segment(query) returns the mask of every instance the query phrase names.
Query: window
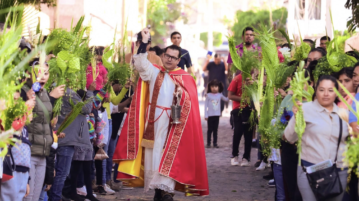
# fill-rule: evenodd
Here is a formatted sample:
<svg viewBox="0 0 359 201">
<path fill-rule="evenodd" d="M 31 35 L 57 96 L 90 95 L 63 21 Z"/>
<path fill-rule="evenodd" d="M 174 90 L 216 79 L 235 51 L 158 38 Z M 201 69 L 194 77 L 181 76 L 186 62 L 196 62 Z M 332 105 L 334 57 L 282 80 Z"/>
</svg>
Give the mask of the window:
<svg viewBox="0 0 359 201">
<path fill-rule="evenodd" d="M 321 1 L 323 0 L 313 0 L 308 2 L 308 19 L 313 20 L 320 20 L 321 18 Z"/>
<path fill-rule="evenodd" d="M 295 3 L 295 19 L 300 20 L 304 19 L 305 15 L 305 0 L 296 0 Z"/>
<path fill-rule="evenodd" d="M 310 20 L 320 20 L 321 18 L 321 1 L 323 0 L 296 0 L 295 3 L 295 19 L 302 20 L 306 18 Z M 307 9 L 306 7 L 307 5 Z"/>
</svg>

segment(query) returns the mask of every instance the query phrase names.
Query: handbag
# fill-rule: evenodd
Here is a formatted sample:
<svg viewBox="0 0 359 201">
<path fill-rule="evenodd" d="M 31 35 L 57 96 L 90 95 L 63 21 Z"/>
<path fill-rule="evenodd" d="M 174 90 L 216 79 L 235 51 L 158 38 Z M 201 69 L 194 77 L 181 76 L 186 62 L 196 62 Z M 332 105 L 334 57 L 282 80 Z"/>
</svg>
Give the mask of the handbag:
<svg viewBox="0 0 359 201">
<path fill-rule="evenodd" d="M 109 157 L 103 149 L 104 148 L 99 148 L 95 155 L 94 159 L 97 160 L 101 160 L 108 159 Z"/>
<path fill-rule="evenodd" d="M 9 146 L 8 149 L 8 151 L 3 160 L 3 171 L 2 182 L 5 182 L 13 178 L 13 172 L 14 172 L 16 167 L 12 153 L 11 149 L 12 147 L 13 146 Z"/>
<path fill-rule="evenodd" d="M 316 171 L 316 172 L 311 173 L 307 173 L 305 168 L 306 167 L 302 166 L 304 172 L 305 172 L 311 188 L 317 200 L 322 200 L 335 197 L 336 196 L 340 195 L 343 191 L 343 190 L 338 173 L 338 170 L 336 164 L 339 147 L 342 136 L 342 119 L 338 118 L 340 119 L 340 132 L 338 140 L 338 144 L 336 156 L 334 162 L 334 163 L 331 167 Z"/>
</svg>

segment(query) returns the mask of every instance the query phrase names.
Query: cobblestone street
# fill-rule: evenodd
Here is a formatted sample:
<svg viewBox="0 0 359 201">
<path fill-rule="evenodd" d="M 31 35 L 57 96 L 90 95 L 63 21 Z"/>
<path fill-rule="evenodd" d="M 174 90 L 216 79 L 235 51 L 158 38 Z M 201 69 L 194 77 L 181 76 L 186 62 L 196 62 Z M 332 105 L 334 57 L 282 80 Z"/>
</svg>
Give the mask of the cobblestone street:
<svg viewBox="0 0 359 201">
<path fill-rule="evenodd" d="M 274 194 L 275 188 L 271 188 L 267 186 L 267 181 L 262 178 L 263 176 L 268 174 L 270 168 L 268 168 L 264 171 L 256 171 L 254 166 L 253 166 L 257 159 L 257 149 L 252 147 L 250 167 L 231 166 L 230 163 L 232 140 L 232 130 L 229 123 L 229 110 L 223 113 L 223 116 L 220 121 L 218 136 L 218 140 L 220 148 L 206 148 L 206 153 L 208 172 L 210 191 L 210 195 L 206 197 L 185 197 L 183 193 L 176 192 L 174 199 L 178 201 L 196 200 L 216 201 L 233 200 L 244 200 L 242 201 L 256 200 L 260 201 L 265 200 L 274 200 Z M 144 194 L 143 188 L 137 188 L 130 190 L 122 190 L 115 195 L 98 197 L 103 201 L 117 200 L 140 201 L 144 200 L 149 201 L 153 200 L 154 191 L 150 191 Z M 204 140 L 206 143 L 207 124 L 202 115 L 202 124 Z M 240 148 L 240 156 L 243 155 L 244 146 L 242 137 Z M 203 104 L 201 104 L 201 113 L 203 113 Z"/>
</svg>

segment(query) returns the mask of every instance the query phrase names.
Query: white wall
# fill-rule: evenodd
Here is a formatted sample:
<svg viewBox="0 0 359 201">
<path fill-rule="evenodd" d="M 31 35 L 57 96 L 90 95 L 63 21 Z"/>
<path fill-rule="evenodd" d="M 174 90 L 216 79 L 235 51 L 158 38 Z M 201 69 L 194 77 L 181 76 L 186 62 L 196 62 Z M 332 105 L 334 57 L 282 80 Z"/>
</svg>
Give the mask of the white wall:
<svg viewBox="0 0 359 201">
<path fill-rule="evenodd" d="M 347 29 L 346 27 L 346 23 L 348 19 L 351 15 L 351 11 L 344 8 L 345 1 L 339 0 L 321 0 L 321 20 L 310 20 L 306 19 L 300 20 L 296 20 L 294 14 L 295 10 L 295 6 L 294 4 L 296 0 L 289 0 L 287 26 L 290 38 L 293 39 L 294 34 L 296 38 L 299 37 L 299 31 L 298 27 L 300 27 L 300 31 L 302 38 L 318 39 L 321 37 L 326 35 L 326 30 L 329 37 L 333 38 L 330 16 L 329 8 L 331 8 L 333 19 L 334 26 L 335 30 L 343 31 Z M 312 0 L 305 0 L 307 1 L 306 6 Z"/>
</svg>

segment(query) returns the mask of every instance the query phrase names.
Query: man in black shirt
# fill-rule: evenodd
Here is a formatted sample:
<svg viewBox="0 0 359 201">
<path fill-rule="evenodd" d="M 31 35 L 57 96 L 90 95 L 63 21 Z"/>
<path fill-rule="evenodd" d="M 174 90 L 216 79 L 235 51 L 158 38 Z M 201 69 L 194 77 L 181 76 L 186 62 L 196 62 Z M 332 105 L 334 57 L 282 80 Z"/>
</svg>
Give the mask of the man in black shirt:
<svg viewBox="0 0 359 201">
<path fill-rule="evenodd" d="M 192 72 L 192 64 L 190 55 L 188 51 L 182 48 L 181 51 L 181 59 L 178 65 L 181 69 L 185 70 L 185 67 L 184 67 L 186 64 L 187 72 L 191 74 Z M 181 34 L 180 33 L 176 31 L 171 34 L 171 42 L 175 45 L 180 47 L 180 44 L 182 40 Z"/>
<path fill-rule="evenodd" d="M 218 53 L 214 55 L 214 60 L 213 62 L 209 62 L 209 58 L 208 57 L 204 66 L 203 71 L 204 71 L 208 70 L 209 82 L 215 79 L 222 82 L 225 88 L 226 88 L 226 84 L 225 80 L 226 76 L 225 77 L 226 72 L 228 69 L 228 65 L 224 62 L 224 58 L 219 57 Z"/>
<path fill-rule="evenodd" d="M 218 53 L 217 55 L 216 53 L 214 56 L 214 61 L 212 62 L 209 61 L 209 57 L 207 57 L 207 59 L 204 65 L 203 70 L 203 71 L 207 71 L 208 69 L 208 82 L 210 82 L 215 79 L 223 83 L 224 89 L 223 93 L 226 97 L 227 93 L 226 78 L 226 73 L 228 70 L 228 65 L 225 61 L 224 58 L 219 57 Z M 223 111 L 224 107 L 224 103 L 225 102 L 221 101 L 221 111 Z"/>
</svg>

